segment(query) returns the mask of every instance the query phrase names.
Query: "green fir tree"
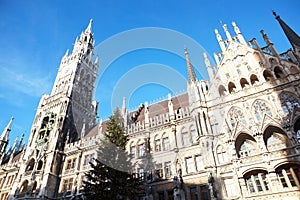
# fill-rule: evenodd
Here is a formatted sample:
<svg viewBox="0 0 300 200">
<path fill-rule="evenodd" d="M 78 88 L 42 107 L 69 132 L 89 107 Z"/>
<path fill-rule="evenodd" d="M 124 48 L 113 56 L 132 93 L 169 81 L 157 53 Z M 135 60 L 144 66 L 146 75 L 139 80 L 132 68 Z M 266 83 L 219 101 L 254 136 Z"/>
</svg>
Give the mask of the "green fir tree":
<svg viewBox="0 0 300 200">
<path fill-rule="evenodd" d="M 98 154 L 98 158 L 91 165 L 92 169 L 86 175 L 86 181 L 84 181 L 84 192 L 86 199 L 97 200 L 135 199 L 138 195 L 142 193 L 141 187 L 142 181 L 130 172 L 132 172 L 132 166 L 129 155 L 125 150 L 125 147 L 128 140 L 128 137 L 124 131 L 123 122 L 119 109 L 116 108 L 113 115 L 109 117 L 106 128 L 105 135 L 101 141 Z"/>
</svg>

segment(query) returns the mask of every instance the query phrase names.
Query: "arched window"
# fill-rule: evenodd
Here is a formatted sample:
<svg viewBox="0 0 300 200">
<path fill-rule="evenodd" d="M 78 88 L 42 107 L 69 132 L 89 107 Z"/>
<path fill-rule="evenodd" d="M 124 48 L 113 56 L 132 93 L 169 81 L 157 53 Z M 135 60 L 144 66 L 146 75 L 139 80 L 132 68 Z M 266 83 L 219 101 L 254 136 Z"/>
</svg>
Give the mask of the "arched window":
<svg viewBox="0 0 300 200">
<path fill-rule="evenodd" d="M 225 150 L 222 145 L 219 145 L 217 148 L 217 156 L 219 164 L 221 164 L 227 161 L 226 151 Z"/>
<path fill-rule="evenodd" d="M 189 145 L 190 141 L 189 133 L 188 132 L 184 126 L 181 131 L 182 139 L 182 145 L 185 146 Z"/>
<path fill-rule="evenodd" d="M 266 81 L 272 81 L 273 79 L 273 77 L 270 71 L 268 70 L 264 70 L 263 75 Z"/>
<path fill-rule="evenodd" d="M 239 153 L 240 157 L 245 158 L 243 157 L 253 156 L 257 154 L 257 146 L 256 142 L 248 139 L 246 139 L 242 144 L 239 150 Z"/>
<path fill-rule="evenodd" d="M 279 66 L 276 66 L 274 69 L 274 73 L 276 78 L 283 78 L 284 76 L 284 74 L 282 70 Z"/>
<path fill-rule="evenodd" d="M 243 89 L 244 87 L 249 86 L 249 83 L 248 82 L 245 78 L 241 78 L 240 80 L 240 84 Z"/>
<path fill-rule="evenodd" d="M 259 81 L 256 75 L 252 74 L 250 77 L 251 86 L 252 85 L 256 83 L 256 82 L 260 82 Z"/>
<path fill-rule="evenodd" d="M 300 72 L 299 71 L 297 67 L 293 65 L 293 66 L 290 67 L 290 72 L 293 74 Z"/>
<path fill-rule="evenodd" d="M 261 121 L 263 118 L 264 114 L 266 114 L 270 116 L 271 118 L 273 115 L 270 108 L 264 101 L 258 100 L 254 102 L 253 107 L 255 116 L 258 122 L 262 122 Z"/>
<path fill-rule="evenodd" d="M 27 192 L 28 188 L 28 180 L 25 180 L 21 186 L 20 189 L 20 194 L 25 194 Z"/>
<path fill-rule="evenodd" d="M 154 143 L 155 151 L 157 152 L 161 151 L 161 141 L 158 135 L 157 134 L 154 138 Z"/>
<path fill-rule="evenodd" d="M 190 129 L 190 134 L 192 139 L 192 143 L 196 143 L 197 141 L 198 135 L 193 124 L 192 126 L 191 124 Z"/>
<path fill-rule="evenodd" d="M 273 151 L 285 148 L 288 146 L 288 140 L 286 134 L 281 128 L 271 125 L 264 130 L 263 137 L 263 139 L 267 148 L 269 151 Z"/>
<path fill-rule="evenodd" d="M 269 151 L 273 151 L 285 148 L 287 147 L 286 143 L 284 138 L 283 138 L 278 134 L 274 133 L 274 134 L 270 136 L 267 140 L 267 147 Z"/>
<path fill-rule="evenodd" d="M 237 124 L 239 122 L 240 122 L 245 125 L 247 125 L 247 122 L 245 117 L 242 111 L 238 108 L 234 107 L 235 108 L 232 108 L 229 112 L 228 116 L 232 127 L 234 128 Z"/>
<path fill-rule="evenodd" d="M 236 88 L 235 84 L 233 82 L 229 82 L 228 87 L 229 94 L 230 93 L 235 92 Z"/>
<path fill-rule="evenodd" d="M 130 154 L 131 158 L 135 158 L 136 156 L 136 146 L 134 142 L 131 142 L 130 145 Z"/>
<path fill-rule="evenodd" d="M 276 65 L 277 64 L 278 64 L 277 60 L 273 58 L 270 58 L 269 61 L 272 66 Z"/>
<path fill-rule="evenodd" d="M 170 149 L 170 145 L 169 138 L 167 133 L 164 133 L 162 137 L 163 150 L 166 151 L 168 151 Z"/>
<path fill-rule="evenodd" d="M 225 87 L 222 85 L 220 85 L 219 88 L 219 95 L 221 96 L 225 96 L 227 91 Z"/>
<path fill-rule="evenodd" d="M 275 171 L 280 181 L 283 188 L 295 188 L 300 187 L 299 180 L 300 182 L 300 165 L 292 164 L 285 164 L 287 165 L 279 166 L 279 167 L 275 169 Z"/>
<path fill-rule="evenodd" d="M 285 113 L 285 114 L 289 115 L 287 114 L 291 115 L 293 111 L 294 107 L 298 107 L 299 108 L 300 106 L 298 100 L 295 95 L 289 92 L 282 92 L 280 95 L 280 100 L 282 108 Z"/>
<path fill-rule="evenodd" d="M 26 171 L 32 171 L 34 167 L 35 161 L 35 160 L 33 157 L 29 162 L 26 168 Z"/>
<path fill-rule="evenodd" d="M 37 182 L 35 180 L 33 184 L 32 183 L 32 188 L 31 192 L 34 193 L 36 192 L 37 188 Z"/>
<path fill-rule="evenodd" d="M 248 173 L 244 175 L 245 183 L 246 181 L 247 188 L 250 193 L 255 193 L 264 192 L 269 190 L 269 182 L 267 176 L 267 171 L 263 170 L 256 170 L 254 171 L 248 172 Z"/>
</svg>

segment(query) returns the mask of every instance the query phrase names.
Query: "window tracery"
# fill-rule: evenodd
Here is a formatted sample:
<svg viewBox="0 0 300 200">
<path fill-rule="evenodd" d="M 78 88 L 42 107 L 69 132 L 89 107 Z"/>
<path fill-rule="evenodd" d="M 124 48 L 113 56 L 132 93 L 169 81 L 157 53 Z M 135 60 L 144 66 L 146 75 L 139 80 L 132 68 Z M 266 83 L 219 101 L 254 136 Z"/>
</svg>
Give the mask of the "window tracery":
<svg viewBox="0 0 300 200">
<path fill-rule="evenodd" d="M 256 146 L 255 142 L 248 139 L 246 139 L 242 144 L 240 148 L 239 153 L 240 157 L 244 158 L 245 157 L 256 155 L 257 152 L 256 147 Z"/>
<path fill-rule="evenodd" d="M 264 101 L 258 100 L 253 104 L 254 109 L 254 113 L 256 118 L 258 122 L 261 122 L 263 118 L 264 114 L 266 114 L 270 116 L 271 118 L 273 115 L 270 108 Z"/>
<path fill-rule="evenodd" d="M 238 108 L 234 108 L 232 109 L 231 109 L 229 113 L 229 117 L 230 123 L 233 128 L 236 127 L 237 123 L 240 122 L 245 125 L 247 125 L 247 122 L 245 117 L 242 111 Z"/>
<path fill-rule="evenodd" d="M 299 108 L 300 106 L 298 101 L 294 94 L 293 94 L 289 92 L 284 92 L 280 94 L 280 100 L 282 108 L 285 113 L 285 114 L 289 115 L 287 114 L 292 114 L 293 110 L 295 107 Z"/>
</svg>

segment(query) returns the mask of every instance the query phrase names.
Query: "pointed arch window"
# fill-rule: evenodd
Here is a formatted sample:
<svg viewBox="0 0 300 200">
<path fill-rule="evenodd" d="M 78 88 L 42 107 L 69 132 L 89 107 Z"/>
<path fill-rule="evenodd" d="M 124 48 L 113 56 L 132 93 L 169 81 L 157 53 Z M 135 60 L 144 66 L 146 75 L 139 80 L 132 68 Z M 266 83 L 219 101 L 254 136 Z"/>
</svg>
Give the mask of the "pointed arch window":
<svg viewBox="0 0 300 200">
<path fill-rule="evenodd" d="M 272 81 L 273 80 L 273 76 L 269 70 L 264 70 L 263 75 L 266 81 Z"/>
<path fill-rule="evenodd" d="M 229 82 L 228 87 L 229 94 L 230 93 L 235 92 L 236 88 L 235 84 L 233 82 Z"/>
<path fill-rule="evenodd" d="M 231 125 L 233 128 L 236 127 L 237 123 L 239 122 L 245 125 L 246 127 L 247 123 L 246 119 L 242 111 L 238 108 L 234 108 L 232 109 L 231 109 L 229 113 L 229 117 Z"/>
<path fill-rule="evenodd" d="M 240 80 L 240 84 L 242 88 L 249 86 L 249 85 L 248 81 L 244 78 L 241 78 Z"/>
<path fill-rule="evenodd" d="M 254 74 L 253 73 L 250 77 L 251 86 L 252 84 L 253 86 L 256 82 L 260 82 L 259 81 L 256 75 Z"/>
<path fill-rule="evenodd" d="M 143 140 L 140 140 L 138 144 L 138 157 L 141 157 L 145 155 L 145 142 L 144 144 Z"/>
<path fill-rule="evenodd" d="M 276 78 L 283 78 L 284 76 L 284 74 L 282 70 L 279 66 L 276 66 L 274 69 L 274 73 Z"/>
<path fill-rule="evenodd" d="M 289 92 L 284 92 L 280 94 L 280 100 L 282 108 L 285 113 L 285 114 L 290 115 L 292 114 L 294 107 L 295 107 L 299 108 L 300 106 L 298 101 L 295 95 Z"/>
<path fill-rule="evenodd" d="M 219 95 L 221 96 L 225 96 L 227 92 L 226 88 L 222 85 L 220 85 L 219 88 Z"/>
<path fill-rule="evenodd" d="M 256 155 L 257 151 L 256 144 L 254 141 L 247 139 L 242 143 L 242 144 L 239 150 L 239 153 L 240 157 L 244 158 L 245 157 L 252 156 Z"/>
<path fill-rule="evenodd" d="M 258 122 L 261 122 L 263 118 L 264 114 L 266 114 L 270 116 L 271 118 L 273 115 L 270 108 L 264 101 L 258 100 L 253 104 L 254 109 L 254 113 L 256 118 Z"/>
<path fill-rule="evenodd" d="M 275 133 L 271 135 L 267 140 L 267 147 L 269 151 L 273 151 L 285 148 L 287 147 L 286 143 L 284 138 Z"/>
</svg>

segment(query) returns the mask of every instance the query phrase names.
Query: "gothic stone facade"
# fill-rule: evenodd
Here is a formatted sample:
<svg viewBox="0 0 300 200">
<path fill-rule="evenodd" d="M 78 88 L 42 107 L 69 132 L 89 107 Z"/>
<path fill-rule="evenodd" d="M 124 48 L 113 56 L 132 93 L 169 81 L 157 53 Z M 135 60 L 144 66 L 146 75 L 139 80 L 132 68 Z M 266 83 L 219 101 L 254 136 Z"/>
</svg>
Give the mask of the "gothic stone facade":
<svg viewBox="0 0 300 200">
<path fill-rule="evenodd" d="M 215 53 L 216 65 L 211 65 L 205 53 L 205 62 L 209 75 L 209 80 L 197 81 L 187 50 L 185 50 L 188 76 L 187 92 L 177 96 L 169 96 L 166 100 L 150 105 L 144 103 L 137 110 L 129 112 L 126 107 L 125 98 L 121 110 L 127 132 L 130 138 L 126 149 L 132 158 L 134 170 L 140 178 L 144 180 L 145 194 L 137 198 L 144 199 L 270 199 L 300 199 L 300 92 L 298 88 L 300 82 L 300 37 L 274 13 L 276 18 L 294 49 L 279 54 L 273 44 L 265 33 L 261 30 L 266 46 L 260 47 L 255 39 L 246 41 L 235 23 L 232 23 L 235 35 L 231 35 L 226 25 L 222 25 L 227 39 L 223 39 L 216 29 L 216 36 L 221 49 L 221 53 Z M 90 168 L 89 163 L 97 154 L 100 139 L 105 131 L 106 121 L 95 124 L 97 113 L 97 103 L 92 100 L 99 59 L 92 61 L 94 46 L 91 21 L 87 28 L 75 42 L 73 52 L 64 55 L 51 94 L 42 97 L 34 120 L 28 145 L 24 149 L 21 142 L 16 142 L 13 149 L 5 152 L 12 119 L 1 136 L 0 199 L 82 199 L 82 182 L 84 175 Z"/>
</svg>

